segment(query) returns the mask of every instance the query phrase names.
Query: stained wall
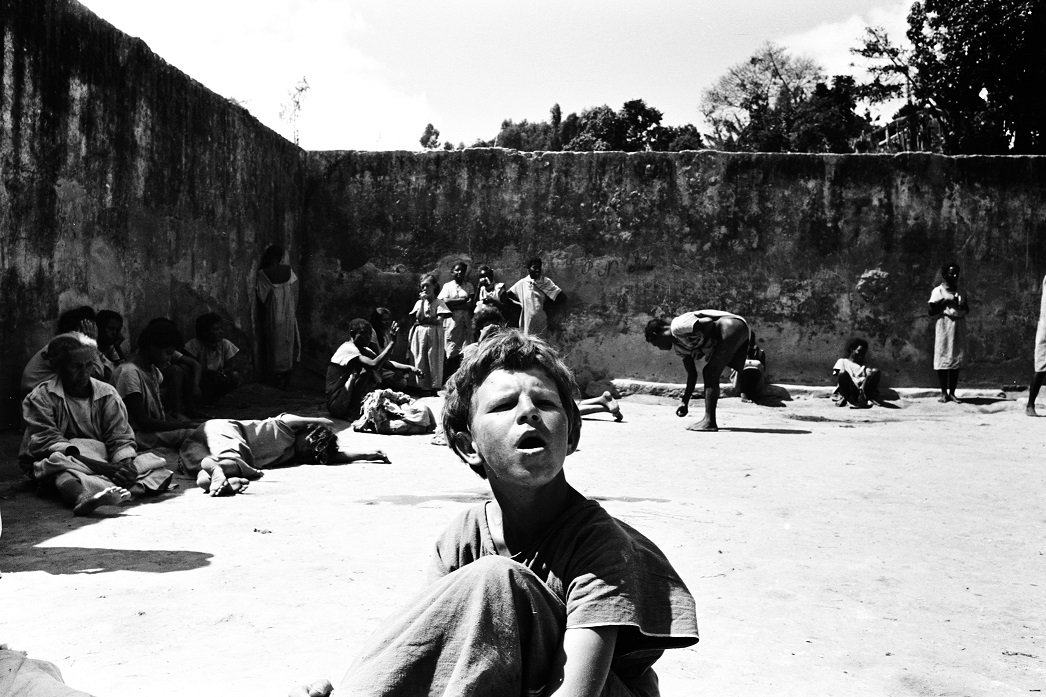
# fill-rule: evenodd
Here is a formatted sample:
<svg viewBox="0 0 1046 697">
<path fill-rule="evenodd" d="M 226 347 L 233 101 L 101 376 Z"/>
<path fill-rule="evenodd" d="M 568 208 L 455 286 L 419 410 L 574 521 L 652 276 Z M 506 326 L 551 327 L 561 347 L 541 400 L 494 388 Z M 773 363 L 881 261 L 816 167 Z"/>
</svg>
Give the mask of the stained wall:
<svg viewBox="0 0 1046 697">
<path fill-rule="evenodd" d="M 171 316 L 191 334 L 195 316 L 212 309 L 229 318 L 233 337 L 248 345 L 253 334 L 251 280 L 262 247 L 274 242 L 293 248 L 301 219 L 304 175 L 303 152 L 235 105 L 164 62 L 140 40 L 125 35 L 72 0 L 3 0 L 0 22 L 2 90 L 0 94 L 0 392 L 3 418 L 11 419 L 21 365 L 51 336 L 59 312 L 84 304 L 123 312 L 131 337 L 153 316 Z"/>
<path fill-rule="evenodd" d="M 436 271 L 446 280 L 456 258 L 490 264 L 509 285 L 520 277 L 527 257 L 541 255 L 547 272 L 569 295 L 565 306 L 556 314 L 554 339 L 585 379 L 619 377 L 681 382 L 679 361 L 643 342 L 642 329 L 649 318 L 709 307 L 730 310 L 747 317 L 765 349 L 776 381 L 823 385 L 846 340 L 856 334 L 870 339 L 873 361 L 881 366 L 894 386 L 932 385 L 933 328 L 925 306 L 942 264 L 955 259 L 964 269 L 962 282 L 971 299 L 969 362 L 963 383 L 993 385 L 1012 380 L 1028 382 L 1041 276 L 1046 272 L 1046 161 L 1032 157 L 949 157 L 926 154 L 872 155 L 743 154 L 706 151 L 681 153 L 522 153 L 492 148 L 457 152 L 311 153 L 307 208 L 307 281 L 309 336 L 317 347 L 334 345 L 341 327 L 330 319 L 365 313 L 384 299 L 402 316 L 414 301 L 417 272 Z"/>
</svg>

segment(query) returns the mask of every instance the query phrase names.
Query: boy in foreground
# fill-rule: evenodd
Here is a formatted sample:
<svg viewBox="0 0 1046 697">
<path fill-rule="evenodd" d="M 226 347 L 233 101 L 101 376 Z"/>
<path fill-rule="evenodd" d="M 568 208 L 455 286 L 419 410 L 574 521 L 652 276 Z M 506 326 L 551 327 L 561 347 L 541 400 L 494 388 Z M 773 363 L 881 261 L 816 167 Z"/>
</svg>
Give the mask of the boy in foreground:
<svg viewBox="0 0 1046 697">
<path fill-rule="evenodd" d="M 494 500 L 465 509 L 437 540 L 428 588 L 402 612 L 389 620 L 347 672 L 336 695 L 518 694 L 587 696 L 610 695 L 658 695 L 657 678 L 650 667 L 665 649 L 690 646 L 698 640 L 693 598 L 661 551 L 643 535 L 611 516 L 568 484 L 563 471 L 565 457 L 577 448 L 582 420 L 571 398 L 574 382 L 568 368 L 545 342 L 508 329 L 481 341 L 448 382 L 443 419 L 447 441 L 456 454 L 490 485 Z M 330 683 L 322 680 L 291 695 L 330 695 Z"/>
</svg>

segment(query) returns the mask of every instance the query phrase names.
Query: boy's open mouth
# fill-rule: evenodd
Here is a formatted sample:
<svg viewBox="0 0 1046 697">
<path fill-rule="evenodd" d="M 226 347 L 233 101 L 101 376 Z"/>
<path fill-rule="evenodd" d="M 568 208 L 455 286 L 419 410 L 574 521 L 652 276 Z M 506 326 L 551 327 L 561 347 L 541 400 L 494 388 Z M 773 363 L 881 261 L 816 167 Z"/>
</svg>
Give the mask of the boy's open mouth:
<svg viewBox="0 0 1046 697">
<path fill-rule="evenodd" d="M 521 437 L 515 447 L 520 450 L 533 450 L 542 449 L 547 445 L 545 440 L 539 433 L 528 433 Z"/>
</svg>

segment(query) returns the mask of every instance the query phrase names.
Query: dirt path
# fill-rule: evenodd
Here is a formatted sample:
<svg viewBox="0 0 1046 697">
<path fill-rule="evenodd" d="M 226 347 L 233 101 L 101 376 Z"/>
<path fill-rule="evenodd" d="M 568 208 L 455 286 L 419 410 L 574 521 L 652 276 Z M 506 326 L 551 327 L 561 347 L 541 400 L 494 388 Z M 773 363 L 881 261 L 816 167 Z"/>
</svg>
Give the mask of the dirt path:
<svg viewBox="0 0 1046 697">
<path fill-rule="evenodd" d="M 929 399 L 902 401 L 898 410 L 838 410 L 826 399 L 798 399 L 776 409 L 725 399 L 720 404 L 720 434 L 688 433 L 669 399 L 634 396 L 623 401 L 624 423 L 594 416 L 585 420 L 580 450 L 567 461 L 568 480 L 617 516 L 639 528 L 666 551 L 697 598 L 702 642 L 692 649 L 670 652 L 657 664 L 664 695 L 1030 695 L 1046 690 L 1046 465 L 1046 420 L 1028 419 L 1016 402 L 981 400 L 979 404 L 941 405 Z M 459 508 L 486 496 L 485 484 L 429 437 L 385 437 L 346 432 L 347 441 L 386 448 L 394 463 L 273 469 L 245 495 L 216 501 L 189 487 L 155 502 L 109 510 L 84 520 L 21 487 L 12 459 L 18 442 L 9 436 L 0 441 L 0 504 L 4 525 L 0 546 L 0 640 L 59 664 L 69 683 L 102 697 L 284 695 L 292 684 L 325 675 L 335 681 L 362 640 L 421 583 L 434 536 Z M 318 399 L 298 394 L 282 403 L 288 411 L 318 413 Z M 257 404 L 273 395 L 248 395 Z"/>
</svg>

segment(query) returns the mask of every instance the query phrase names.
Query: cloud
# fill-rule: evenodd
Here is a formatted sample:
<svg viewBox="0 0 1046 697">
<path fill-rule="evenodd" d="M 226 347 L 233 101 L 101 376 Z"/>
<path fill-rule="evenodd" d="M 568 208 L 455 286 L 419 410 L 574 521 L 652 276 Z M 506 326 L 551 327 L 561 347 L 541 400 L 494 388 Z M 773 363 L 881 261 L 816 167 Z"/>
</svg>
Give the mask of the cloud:
<svg viewBox="0 0 1046 697">
<path fill-rule="evenodd" d="M 864 76 L 861 57 L 853 55 L 849 50 L 861 44 L 866 26 L 882 26 L 895 41 L 903 41 L 907 24 L 906 19 L 912 0 L 895 0 L 861 15 L 854 15 L 844 21 L 820 24 L 809 30 L 786 36 L 776 41 L 792 53 L 812 58 L 824 68 L 826 75 L 851 74 L 860 79 Z"/>
</svg>

